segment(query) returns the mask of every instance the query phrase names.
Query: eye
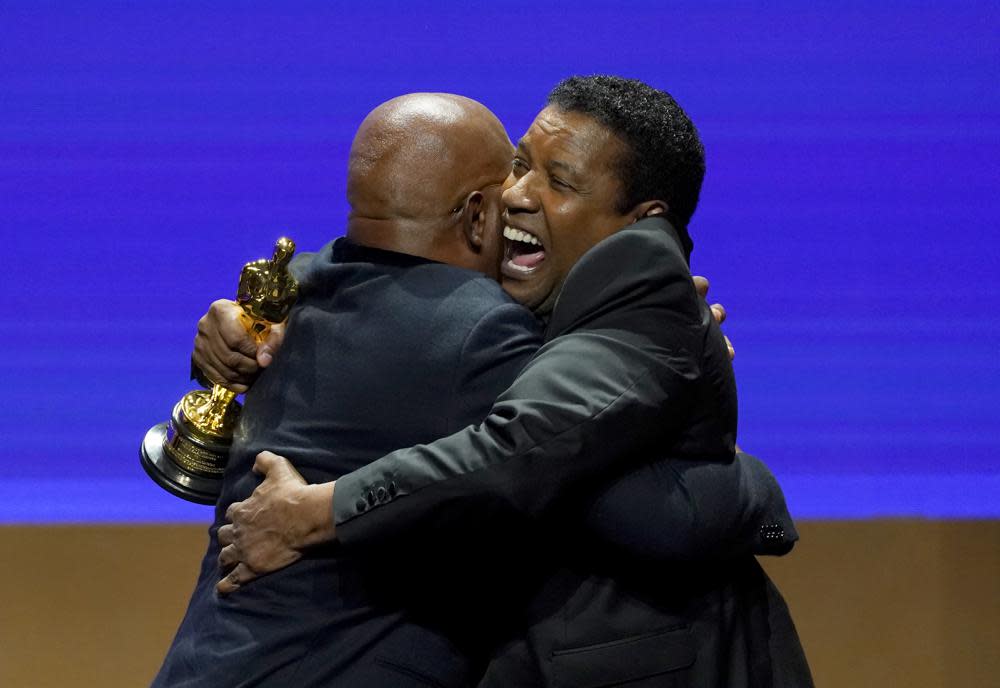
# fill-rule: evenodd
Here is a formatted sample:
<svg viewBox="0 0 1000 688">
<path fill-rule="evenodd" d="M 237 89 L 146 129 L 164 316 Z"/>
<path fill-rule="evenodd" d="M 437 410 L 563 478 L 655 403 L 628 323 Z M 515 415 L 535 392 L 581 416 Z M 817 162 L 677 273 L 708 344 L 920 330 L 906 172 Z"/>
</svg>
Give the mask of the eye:
<svg viewBox="0 0 1000 688">
<path fill-rule="evenodd" d="M 518 157 L 515 157 L 512 163 L 512 172 L 516 175 L 522 174 L 527 171 L 528 167 L 524 160 Z"/>
<path fill-rule="evenodd" d="M 550 184 L 555 188 L 559 189 L 572 190 L 573 188 L 572 186 L 560 178 L 558 177 L 550 177 Z"/>
</svg>

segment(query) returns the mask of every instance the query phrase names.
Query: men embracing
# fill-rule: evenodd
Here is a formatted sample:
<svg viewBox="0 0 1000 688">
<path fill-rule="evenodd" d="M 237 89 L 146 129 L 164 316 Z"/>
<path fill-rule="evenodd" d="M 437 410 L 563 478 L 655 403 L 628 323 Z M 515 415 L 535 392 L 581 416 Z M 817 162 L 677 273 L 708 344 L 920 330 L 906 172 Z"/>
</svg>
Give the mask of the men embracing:
<svg viewBox="0 0 1000 688">
<path fill-rule="evenodd" d="M 706 166 L 695 126 L 670 95 L 635 80 L 601 76 L 569 78 L 556 87 L 515 151 L 494 115 L 474 101 L 446 94 L 413 94 L 384 103 L 364 120 L 352 145 L 347 192 L 351 210 L 344 237 L 293 264 L 302 288 L 282 339 L 260 351 L 243 336 L 231 305 L 217 301 L 200 324 L 194 360 L 210 379 L 249 390 L 195 594 L 154 686 L 804 686 L 812 683 L 787 607 L 752 555 L 787 553 L 797 536 L 775 480 L 758 460 L 736 451 L 736 392 L 727 343 L 689 276 L 689 230 Z"/>
</svg>

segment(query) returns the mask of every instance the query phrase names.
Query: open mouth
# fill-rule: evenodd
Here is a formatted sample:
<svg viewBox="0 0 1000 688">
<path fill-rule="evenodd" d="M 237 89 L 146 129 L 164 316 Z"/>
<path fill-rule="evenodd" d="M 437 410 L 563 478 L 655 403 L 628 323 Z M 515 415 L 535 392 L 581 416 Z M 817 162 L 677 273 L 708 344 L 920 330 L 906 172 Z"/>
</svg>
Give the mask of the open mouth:
<svg viewBox="0 0 1000 688">
<path fill-rule="evenodd" d="M 540 241 L 535 235 L 525 231 L 506 226 L 502 232 L 505 239 L 505 254 L 503 264 L 503 274 L 512 277 L 525 277 L 536 271 L 545 259 L 545 250 Z"/>
</svg>

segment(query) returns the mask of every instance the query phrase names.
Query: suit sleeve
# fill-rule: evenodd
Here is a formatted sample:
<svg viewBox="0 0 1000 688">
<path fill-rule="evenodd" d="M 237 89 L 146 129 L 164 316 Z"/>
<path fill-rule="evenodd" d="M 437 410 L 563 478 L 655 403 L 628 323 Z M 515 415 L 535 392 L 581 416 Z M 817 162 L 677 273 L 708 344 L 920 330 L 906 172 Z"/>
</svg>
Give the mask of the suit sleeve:
<svg viewBox="0 0 1000 688">
<path fill-rule="evenodd" d="M 345 545 L 369 543 L 415 530 L 445 533 L 457 523 L 464 528 L 502 515 L 536 519 L 565 495 L 624 471 L 627 457 L 648 455 L 654 444 L 676 435 L 684 425 L 705 331 L 690 276 L 677 250 L 641 234 L 622 232 L 601 244 L 602 250 L 581 260 L 567 280 L 553 317 L 561 332 L 545 344 L 508 389 L 495 401 L 485 421 L 435 442 L 394 452 L 337 480 L 333 511 L 339 540 Z"/>
<path fill-rule="evenodd" d="M 740 452 L 730 461 L 712 461 L 681 459 L 662 459 L 635 468 L 610 483 L 585 509 L 585 521 L 588 531 L 604 544 L 639 560 L 659 562 L 734 558 L 747 553 L 781 555 L 791 550 L 798 536 L 780 487 L 769 469 L 756 457 Z"/>
</svg>

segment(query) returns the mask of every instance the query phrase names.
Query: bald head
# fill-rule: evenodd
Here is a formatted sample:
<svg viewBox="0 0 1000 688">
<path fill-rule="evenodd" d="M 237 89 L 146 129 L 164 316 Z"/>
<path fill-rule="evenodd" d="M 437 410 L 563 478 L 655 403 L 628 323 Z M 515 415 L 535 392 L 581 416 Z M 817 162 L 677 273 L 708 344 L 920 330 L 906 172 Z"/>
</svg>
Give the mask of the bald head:
<svg viewBox="0 0 1000 688">
<path fill-rule="evenodd" d="M 511 168 L 514 150 L 501 123 L 486 107 L 470 99 L 451 94 L 419 93 L 394 98 L 373 110 L 359 127 L 350 152 L 347 191 L 350 212 L 346 235 L 353 241 L 365 245 L 414 255 L 475 270 L 499 278 L 500 251 L 500 188 Z"/>
<path fill-rule="evenodd" d="M 486 107 L 473 100 L 452 94 L 416 93 L 395 98 L 377 107 L 362 121 L 351 147 L 347 188 L 352 217 L 407 221 L 418 220 L 431 221 L 446 219 L 470 192 L 503 181 L 509 169 L 512 156 L 510 142 L 502 125 Z"/>
</svg>

